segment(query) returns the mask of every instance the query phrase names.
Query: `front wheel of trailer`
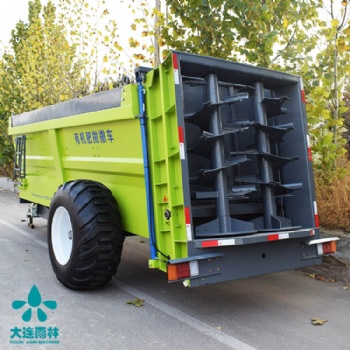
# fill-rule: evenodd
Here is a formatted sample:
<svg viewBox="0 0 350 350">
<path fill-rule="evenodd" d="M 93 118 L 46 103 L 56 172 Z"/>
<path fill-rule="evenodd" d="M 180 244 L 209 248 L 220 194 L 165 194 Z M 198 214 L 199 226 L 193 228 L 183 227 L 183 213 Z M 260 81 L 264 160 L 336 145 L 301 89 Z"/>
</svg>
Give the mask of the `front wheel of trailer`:
<svg viewBox="0 0 350 350">
<path fill-rule="evenodd" d="M 64 183 L 56 192 L 50 206 L 48 221 L 48 242 L 50 259 L 54 271 L 59 281 L 71 289 L 93 289 L 108 283 L 116 272 L 120 262 L 124 239 L 124 235 L 121 229 L 121 219 L 118 206 L 109 189 L 102 184 L 91 181 L 80 180 Z"/>
</svg>

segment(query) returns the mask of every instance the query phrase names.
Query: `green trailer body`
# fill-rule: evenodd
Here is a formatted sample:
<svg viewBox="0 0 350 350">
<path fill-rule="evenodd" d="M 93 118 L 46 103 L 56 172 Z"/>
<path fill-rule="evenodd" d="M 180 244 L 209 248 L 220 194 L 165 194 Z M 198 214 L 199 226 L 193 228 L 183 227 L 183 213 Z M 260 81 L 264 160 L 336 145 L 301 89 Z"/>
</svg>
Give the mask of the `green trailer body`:
<svg viewBox="0 0 350 350">
<path fill-rule="evenodd" d="M 312 265 L 320 262 L 323 255 L 334 251 L 334 239 L 320 239 L 304 98 L 301 77 L 232 62 L 175 51 L 155 70 L 139 68 L 136 73 L 139 83 L 13 116 L 9 130 L 16 143 L 15 172 L 20 181 L 20 200 L 36 204 L 29 217 L 40 215 L 48 217 L 50 257 L 57 277 L 70 288 L 91 288 L 107 283 L 116 271 L 125 234 L 138 235 L 150 239 L 149 267 L 168 271 L 168 281 L 184 281 L 185 285 L 197 286 Z M 97 267 L 83 259 L 92 249 L 97 257 Z M 98 277 L 104 268 L 109 271 L 102 280 Z M 94 244 L 83 244 L 92 235 Z M 89 192 L 88 199 L 83 199 L 83 191 Z M 105 226 L 95 229 L 101 221 Z M 88 221 L 91 210 L 96 212 Z M 89 206 L 94 209 L 84 211 Z"/>
</svg>

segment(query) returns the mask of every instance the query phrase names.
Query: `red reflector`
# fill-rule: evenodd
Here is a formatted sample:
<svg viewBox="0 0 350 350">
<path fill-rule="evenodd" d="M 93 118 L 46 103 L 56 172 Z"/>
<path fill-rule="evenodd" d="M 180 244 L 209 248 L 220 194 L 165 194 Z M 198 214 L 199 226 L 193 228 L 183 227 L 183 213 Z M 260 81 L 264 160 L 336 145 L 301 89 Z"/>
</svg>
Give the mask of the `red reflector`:
<svg viewBox="0 0 350 350">
<path fill-rule="evenodd" d="M 311 161 L 312 161 L 312 155 L 311 148 L 308 148 L 307 150 L 308 156 L 308 160 Z"/>
<path fill-rule="evenodd" d="M 319 228 L 319 218 L 318 214 L 315 214 L 314 217 L 315 223 L 315 227 L 318 228 Z"/>
<path fill-rule="evenodd" d="M 218 241 L 216 240 L 212 241 L 203 241 L 202 244 L 202 248 L 215 247 L 219 246 L 218 245 Z"/>
<path fill-rule="evenodd" d="M 189 262 L 185 262 L 183 263 L 175 264 L 171 264 L 167 265 L 168 279 L 169 281 L 173 281 L 181 279 L 189 278 L 191 276 L 190 271 L 190 266 Z"/>
<path fill-rule="evenodd" d="M 306 103 L 306 99 L 304 90 L 301 90 L 301 96 L 302 102 Z"/>
<path fill-rule="evenodd" d="M 332 242 L 327 242 L 322 244 L 323 250 L 323 254 L 328 254 L 335 253 L 336 251 L 336 242 L 334 241 L 330 241 Z"/>
<path fill-rule="evenodd" d="M 178 133 L 179 141 L 180 143 L 184 143 L 184 136 L 183 127 L 179 126 L 178 129 Z"/>
<path fill-rule="evenodd" d="M 178 69 L 178 60 L 177 55 L 173 53 L 172 55 L 173 59 L 173 67 L 174 69 Z"/>
<path fill-rule="evenodd" d="M 185 207 L 185 220 L 186 224 L 190 224 L 191 222 L 190 212 L 190 208 L 189 207 Z"/>
<path fill-rule="evenodd" d="M 267 236 L 267 240 L 270 241 L 280 240 L 279 239 L 279 235 L 277 234 L 273 234 L 275 235 L 271 235 Z"/>
</svg>

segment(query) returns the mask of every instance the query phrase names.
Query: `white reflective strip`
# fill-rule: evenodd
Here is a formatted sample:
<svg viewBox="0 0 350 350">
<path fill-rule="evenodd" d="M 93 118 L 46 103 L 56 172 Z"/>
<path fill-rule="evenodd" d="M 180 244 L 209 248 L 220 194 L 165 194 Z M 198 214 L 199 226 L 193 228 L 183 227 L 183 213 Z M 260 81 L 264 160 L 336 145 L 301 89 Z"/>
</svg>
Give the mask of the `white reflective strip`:
<svg viewBox="0 0 350 350">
<path fill-rule="evenodd" d="M 179 145 L 180 149 L 180 159 L 184 160 L 186 159 L 185 156 L 185 148 L 184 143 L 179 143 L 180 147 Z"/>
<path fill-rule="evenodd" d="M 188 241 L 192 241 L 192 235 L 191 224 L 186 224 L 186 228 L 187 238 Z"/>
<path fill-rule="evenodd" d="M 322 244 L 318 244 L 317 247 L 317 251 L 318 255 L 323 255 L 323 245 Z"/>
<path fill-rule="evenodd" d="M 324 238 L 312 240 L 307 243 L 307 245 L 321 244 L 330 242 L 334 241 L 338 241 L 340 239 L 337 237 L 333 237 L 331 238 Z"/>
<path fill-rule="evenodd" d="M 288 239 L 289 237 L 289 233 L 281 233 L 280 235 L 279 233 L 279 237 L 280 241 L 282 239 Z"/>
<path fill-rule="evenodd" d="M 218 242 L 218 246 L 224 246 L 235 245 L 235 239 L 230 239 L 228 240 L 219 240 Z"/>
<path fill-rule="evenodd" d="M 300 79 L 301 90 L 303 91 L 304 90 L 304 86 L 303 81 L 304 80 Z"/>
<path fill-rule="evenodd" d="M 179 74 L 178 69 L 174 69 L 174 80 L 176 85 L 180 84 L 179 83 Z"/>
<path fill-rule="evenodd" d="M 314 211 L 315 215 L 318 214 L 317 205 L 316 201 L 313 202 L 314 207 Z"/>
<path fill-rule="evenodd" d="M 198 276 L 199 274 L 199 270 L 198 261 L 196 260 L 194 261 L 190 261 L 189 264 L 190 270 L 190 274 L 191 278 L 193 276 Z"/>
<path fill-rule="evenodd" d="M 310 148 L 311 147 L 311 143 L 309 134 L 307 134 L 306 137 L 307 143 L 307 147 Z"/>
</svg>

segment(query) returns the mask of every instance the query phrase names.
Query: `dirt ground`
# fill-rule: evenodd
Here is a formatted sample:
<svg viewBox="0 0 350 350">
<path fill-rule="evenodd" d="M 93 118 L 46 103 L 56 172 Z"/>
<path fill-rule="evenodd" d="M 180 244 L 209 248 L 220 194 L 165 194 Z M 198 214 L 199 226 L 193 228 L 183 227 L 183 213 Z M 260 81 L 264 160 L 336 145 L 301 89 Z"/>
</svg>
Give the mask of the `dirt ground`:
<svg viewBox="0 0 350 350">
<path fill-rule="evenodd" d="M 350 231 L 337 231 L 329 230 L 325 228 L 321 228 L 321 237 L 338 237 L 340 241 L 337 241 L 337 251 L 334 255 L 325 256 L 321 265 L 314 266 L 302 269 L 300 269 L 304 274 L 312 278 L 325 282 L 342 284 L 346 288 L 350 288 Z"/>
</svg>

